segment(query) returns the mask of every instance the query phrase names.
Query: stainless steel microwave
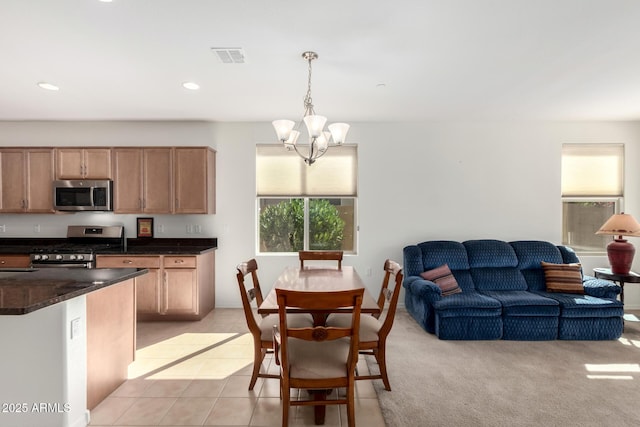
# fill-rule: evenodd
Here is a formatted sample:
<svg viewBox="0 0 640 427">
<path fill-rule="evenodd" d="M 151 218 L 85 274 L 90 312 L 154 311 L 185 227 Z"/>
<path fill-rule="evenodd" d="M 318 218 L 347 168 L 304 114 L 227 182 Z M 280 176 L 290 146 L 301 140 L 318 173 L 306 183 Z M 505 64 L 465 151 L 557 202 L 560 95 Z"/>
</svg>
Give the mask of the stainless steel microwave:
<svg viewBox="0 0 640 427">
<path fill-rule="evenodd" d="M 54 209 L 60 211 L 113 211 L 113 206 L 112 202 L 113 184 L 112 180 L 56 180 L 53 184 L 53 189 Z"/>
</svg>

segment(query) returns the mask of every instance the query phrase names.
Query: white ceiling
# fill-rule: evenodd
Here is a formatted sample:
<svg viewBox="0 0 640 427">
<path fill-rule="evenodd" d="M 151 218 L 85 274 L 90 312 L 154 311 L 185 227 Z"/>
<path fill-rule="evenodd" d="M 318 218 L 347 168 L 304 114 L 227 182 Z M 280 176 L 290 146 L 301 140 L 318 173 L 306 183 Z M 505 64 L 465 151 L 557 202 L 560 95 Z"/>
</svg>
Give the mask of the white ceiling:
<svg viewBox="0 0 640 427">
<path fill-rule="evenodd" d="M 244 0 L 113 0 L 112 4 L 93 0 L 0 0 L 0 120 L 172 120 L 259 121 L 283 118 L 300 119 L 307 80 L 307 66 L 300 53 L 313 49 L 321 57 L 313 63 L 313 98 L 317 113 L 328 116 L 330 121 L 463 120 L 640 120 L 640 1 L 636 0 Z M 222 64 L 210 47 L 242 47 L 246 55 L 246 64 Z M 202 86 L 198 92 L 184 90 L 180 83 L 193 80 Z M 43 80 L 60 86 L 57 92 L 43 90 L 36 85 Z"/>
</svg>

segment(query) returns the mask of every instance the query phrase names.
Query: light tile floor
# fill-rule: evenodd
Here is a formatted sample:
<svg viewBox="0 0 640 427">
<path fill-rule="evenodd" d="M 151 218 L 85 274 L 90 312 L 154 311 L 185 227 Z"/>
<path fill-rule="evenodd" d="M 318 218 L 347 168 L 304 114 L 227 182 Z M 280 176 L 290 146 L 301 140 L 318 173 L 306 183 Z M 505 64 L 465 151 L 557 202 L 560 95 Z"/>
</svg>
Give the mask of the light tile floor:
<svg viewBox="0 0 640 427">
<path fill-rule="evenodd" d="M 248 332 L 242 309 L 216 309 L 199 322 L 150 322 L 138 324 L 136 361 L 129 367 L 129 379 L 91 412 L 91 427 L 114 426 L 280 426 L 282 421 L 278 379 L 259 379 L 253 391 L 248 390 L 253 358 L 252 338 Z M 374 388 L 371 381 L 357 381 L 356 386 L 356 424 L 369 427 L 381 427 L 385 425 Z M 314 426 L 313 409 L 309 407 L 292 407 L 290 411 L 290 426 Z M 327 406 L 325 426 L 346 426 L 346 407 L 342 405 Z M 276 374 L 278 368 L 269 355 L 262 367 Z M 361 358 L 358 367 L 360 372 L 368 370 L 365 360 Z"/>
</svg>

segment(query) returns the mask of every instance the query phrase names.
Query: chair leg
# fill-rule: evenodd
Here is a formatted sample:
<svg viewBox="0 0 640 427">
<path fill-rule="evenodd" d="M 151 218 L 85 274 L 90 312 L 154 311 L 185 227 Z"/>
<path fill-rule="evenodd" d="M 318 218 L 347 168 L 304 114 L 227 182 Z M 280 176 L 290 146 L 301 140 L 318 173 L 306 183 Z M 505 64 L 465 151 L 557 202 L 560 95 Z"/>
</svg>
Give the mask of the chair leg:
<svg viewBox="0 0 640 427">
<path fill-rule="evenodd" d="M 355 427 L 355 396 L 354 398 L 355 392 L 355 380 L 351 380 L 347 388 L 347 409 L 348 427 Z"/>
<path fill-rule="evenodd" d="M 253 390 L 258 377 L 265 354 L 266 351 L 261 347 L 261 343 L 254 343 L 254 359 L 253 370 L 248 390 Z"/>
<path fill-rule="evenodd" d="M 290 404 L 290 389 L 288 385 L 283 383 L 285 382 L 281 380 L 281 391 L 282 403 L 281 401 L 282 409 L 282 427 L 288 427 L 288 423 Z"/>
<path fill-rule="evenodd" d="M 374 351 L 374 354 L 378 363 L 382 379 L 386 390 L 391 391 L 390 383 L 388 378 L 386 366 L 386 355 L 385 346 L 383 345 L 378 349 Z"/>
</svg>

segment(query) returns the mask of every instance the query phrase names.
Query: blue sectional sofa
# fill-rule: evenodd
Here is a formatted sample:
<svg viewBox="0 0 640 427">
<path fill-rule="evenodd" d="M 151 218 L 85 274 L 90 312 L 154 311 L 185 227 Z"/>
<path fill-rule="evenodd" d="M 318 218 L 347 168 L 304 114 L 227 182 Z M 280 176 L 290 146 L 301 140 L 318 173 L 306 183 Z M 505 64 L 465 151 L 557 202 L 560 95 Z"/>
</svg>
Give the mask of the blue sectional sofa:
<svg viewBox="0 0 640 427">
<path fill-rule="evenodd" d="M 547 292 L 547 284 L 542 262 L 557 264 L 579 263 L 577 256 L 570 248 L 543 241 L 526 241 L 472 240 L 461 242 L 439 240 L 404 247 L 404 272 L 405 304 L 408 311 L 426 331 L 436 334 L 440 339 L 459 340 L 487 340 L 496 339 L 519 340 L 611 340 L 621 337 L 623 326 L 623 304 L 616 299 L 621 289 L 617 284 L 585 275 L 581 277 L 584 293 Z M 447 264 L 461 291 L 443 296 L 441 287 L 420 275 Z M 578 287 L 581 274 L 578 270 Z"/>
</svg>

